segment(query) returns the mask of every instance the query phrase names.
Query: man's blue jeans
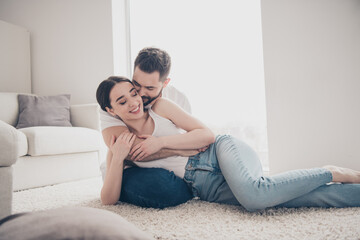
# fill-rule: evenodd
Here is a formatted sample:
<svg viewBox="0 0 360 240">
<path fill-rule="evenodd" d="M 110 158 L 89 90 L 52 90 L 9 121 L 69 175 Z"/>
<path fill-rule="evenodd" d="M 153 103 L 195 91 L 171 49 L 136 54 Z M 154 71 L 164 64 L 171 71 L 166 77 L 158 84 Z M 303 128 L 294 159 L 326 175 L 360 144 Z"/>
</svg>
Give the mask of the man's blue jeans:
<svg viewBox="0 0 360 240">
<path fill-rule="evenodd" d="M 124 170 L 123 175 L 122 189 L 119 201 L 130 203 L 141 207 L 162 208 L 174 206 L 184 203 L 193 198 L 192 194 L 186 183 L 181 178 L 177 177 L 174 173 L 164 169 L 156 168 L 146 168 L 132 167 Z"/>
<path fill-rule="evenodd" d="M 332 173 L 323 168 L 318 168 L 302 170 L 295 170 L 268 177 L 264 176 L 260 162 L 256 154 L 248 145 L 233 137 L 224 135 L 216 137 L 216 142 L 209 147 L 206 151 L 191 157 L 187 164 L 184 180 L 191 186 L 194 196 L 206 201 L 231 204 L 240 204 L 248 210 L 253 211 L 275 206 L 280 207 L 360 207 L 360 184 L 335 184 L 327 185 L 332 179 Z"/>
</svg>

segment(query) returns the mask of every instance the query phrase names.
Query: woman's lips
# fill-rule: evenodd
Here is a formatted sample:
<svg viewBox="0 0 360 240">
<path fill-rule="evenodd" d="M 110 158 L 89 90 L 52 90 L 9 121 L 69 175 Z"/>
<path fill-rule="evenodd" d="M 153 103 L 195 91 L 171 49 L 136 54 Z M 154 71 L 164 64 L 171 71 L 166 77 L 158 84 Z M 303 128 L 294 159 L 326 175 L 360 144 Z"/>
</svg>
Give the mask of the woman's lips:
<svg viewBox="0 0 360 240">
<path fill-rule="evenodd" d="M 131 111 L 129 112 L 135 114 L 136 114 L 140 112 L 140 104 L 138 107 Z"/>
</svg>

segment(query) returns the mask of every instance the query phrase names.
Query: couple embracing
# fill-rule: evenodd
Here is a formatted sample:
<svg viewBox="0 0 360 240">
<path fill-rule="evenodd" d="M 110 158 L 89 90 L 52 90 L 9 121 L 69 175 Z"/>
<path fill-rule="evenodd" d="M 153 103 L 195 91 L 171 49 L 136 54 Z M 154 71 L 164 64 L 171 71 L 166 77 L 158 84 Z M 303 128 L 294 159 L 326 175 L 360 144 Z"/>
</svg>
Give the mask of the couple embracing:
<svg viewBox="0 0 360 240">
<path fill-rule="evenodd" d="M 101 82 L 97 90 L 96 96 L 101 109 L 101 123 L 104 140 L 109 149 L 106 162 L 106 170 L 104 174 L 104 182 L 101 192 L 101 200 L 103 204 L 112 204 L 122 201 L 145 207 L 163 208 L 183 203 L 194 197 L 206 201 L 229 204 L 241 205 L 249 211 L 256 211 L 271 207 L 360 207 L 360 171 L 331 166 L 309 169 L 295 170 L 268 177 L 263 175 L 261 163 L 255 152 L 245 143 L 229 135 L 215 136 L 210 129 L 189 113 L 190 109 L 188 102 L 176 89 L 168 86 L 171 63 L 170 56 L 163 50 L 156 48 L 146 48 L 140 51 L 135 61 L 132 81 L 123 77 L 111 77 Z M 333 182 L 342 184 L 328 184 Z"/>
</svg>

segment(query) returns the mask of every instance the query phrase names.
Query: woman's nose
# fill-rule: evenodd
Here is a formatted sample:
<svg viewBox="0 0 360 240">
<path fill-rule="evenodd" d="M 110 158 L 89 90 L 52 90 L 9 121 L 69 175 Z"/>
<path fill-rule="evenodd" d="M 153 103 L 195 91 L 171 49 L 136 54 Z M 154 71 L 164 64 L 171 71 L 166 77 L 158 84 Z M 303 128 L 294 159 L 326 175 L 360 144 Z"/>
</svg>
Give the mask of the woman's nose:
<svg viewBox="0 0 360 240">
<path fill-rule="evenodd" d="M 135 100 L 130 100 L 129 102 L 129 106 L 132 107 L 137 106 L 139 104 L 137 100 L 133 99 Z"/>
</svg>

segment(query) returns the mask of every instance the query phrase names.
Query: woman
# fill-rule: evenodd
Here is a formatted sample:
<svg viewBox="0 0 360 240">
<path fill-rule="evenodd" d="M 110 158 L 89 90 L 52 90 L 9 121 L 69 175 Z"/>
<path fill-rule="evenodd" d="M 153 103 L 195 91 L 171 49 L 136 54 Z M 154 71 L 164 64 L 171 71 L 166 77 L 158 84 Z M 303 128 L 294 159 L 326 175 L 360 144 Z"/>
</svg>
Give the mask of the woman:
<svg viewBox="0 0 360 240">
<path fill-rule="evenodd" d="M 303 170 L 292 171 L 270 177 L 264 177 L 259 159 L 251 148 L 244 143 L 228 135 L 215 137 L 211 131 L 199 121 L 185 112 L 173 103 L 165 99 L 160 99 L 148 110 L 144 111 L 142 99 L 137 93 L 130 80 L 120 77 L 110 77 L 99 85 L 97 92 L 97 99 L 102 109 L 114 116 L 119 116 L 131 131 L 122 134 L 117 138 L 113 137 L 110 147 L 114 157 L 107 163 L 107 172 L 101 194 L 101 199 L 104 204 L 115 204 L 120 197 L 124 159 L 130 154 L 138 167 L 159 167 L 172 171 L 187 182 L 195 197 L 208 201 L 231 204 L 240 204 L 251 212 L 274 206 L 289 207 L 301 207 L 305 206 L 324 207 L 353 207 L 360 206 L 360 172 L 333 166 Z M 172 157 L 149 162 L 141 162 L 144 158 L 164 148 L 175 149 L 200 149 L 210 145 L 204 152 L 188 158 L 182 157 Z M 133 146 L 135 135 L 145 139 L 142 143 Z M 346 183 L 350 184 L 327 184 L 331 182 Z M 187 133 L 180 134 L 183 128 Z"/>
</svg>

